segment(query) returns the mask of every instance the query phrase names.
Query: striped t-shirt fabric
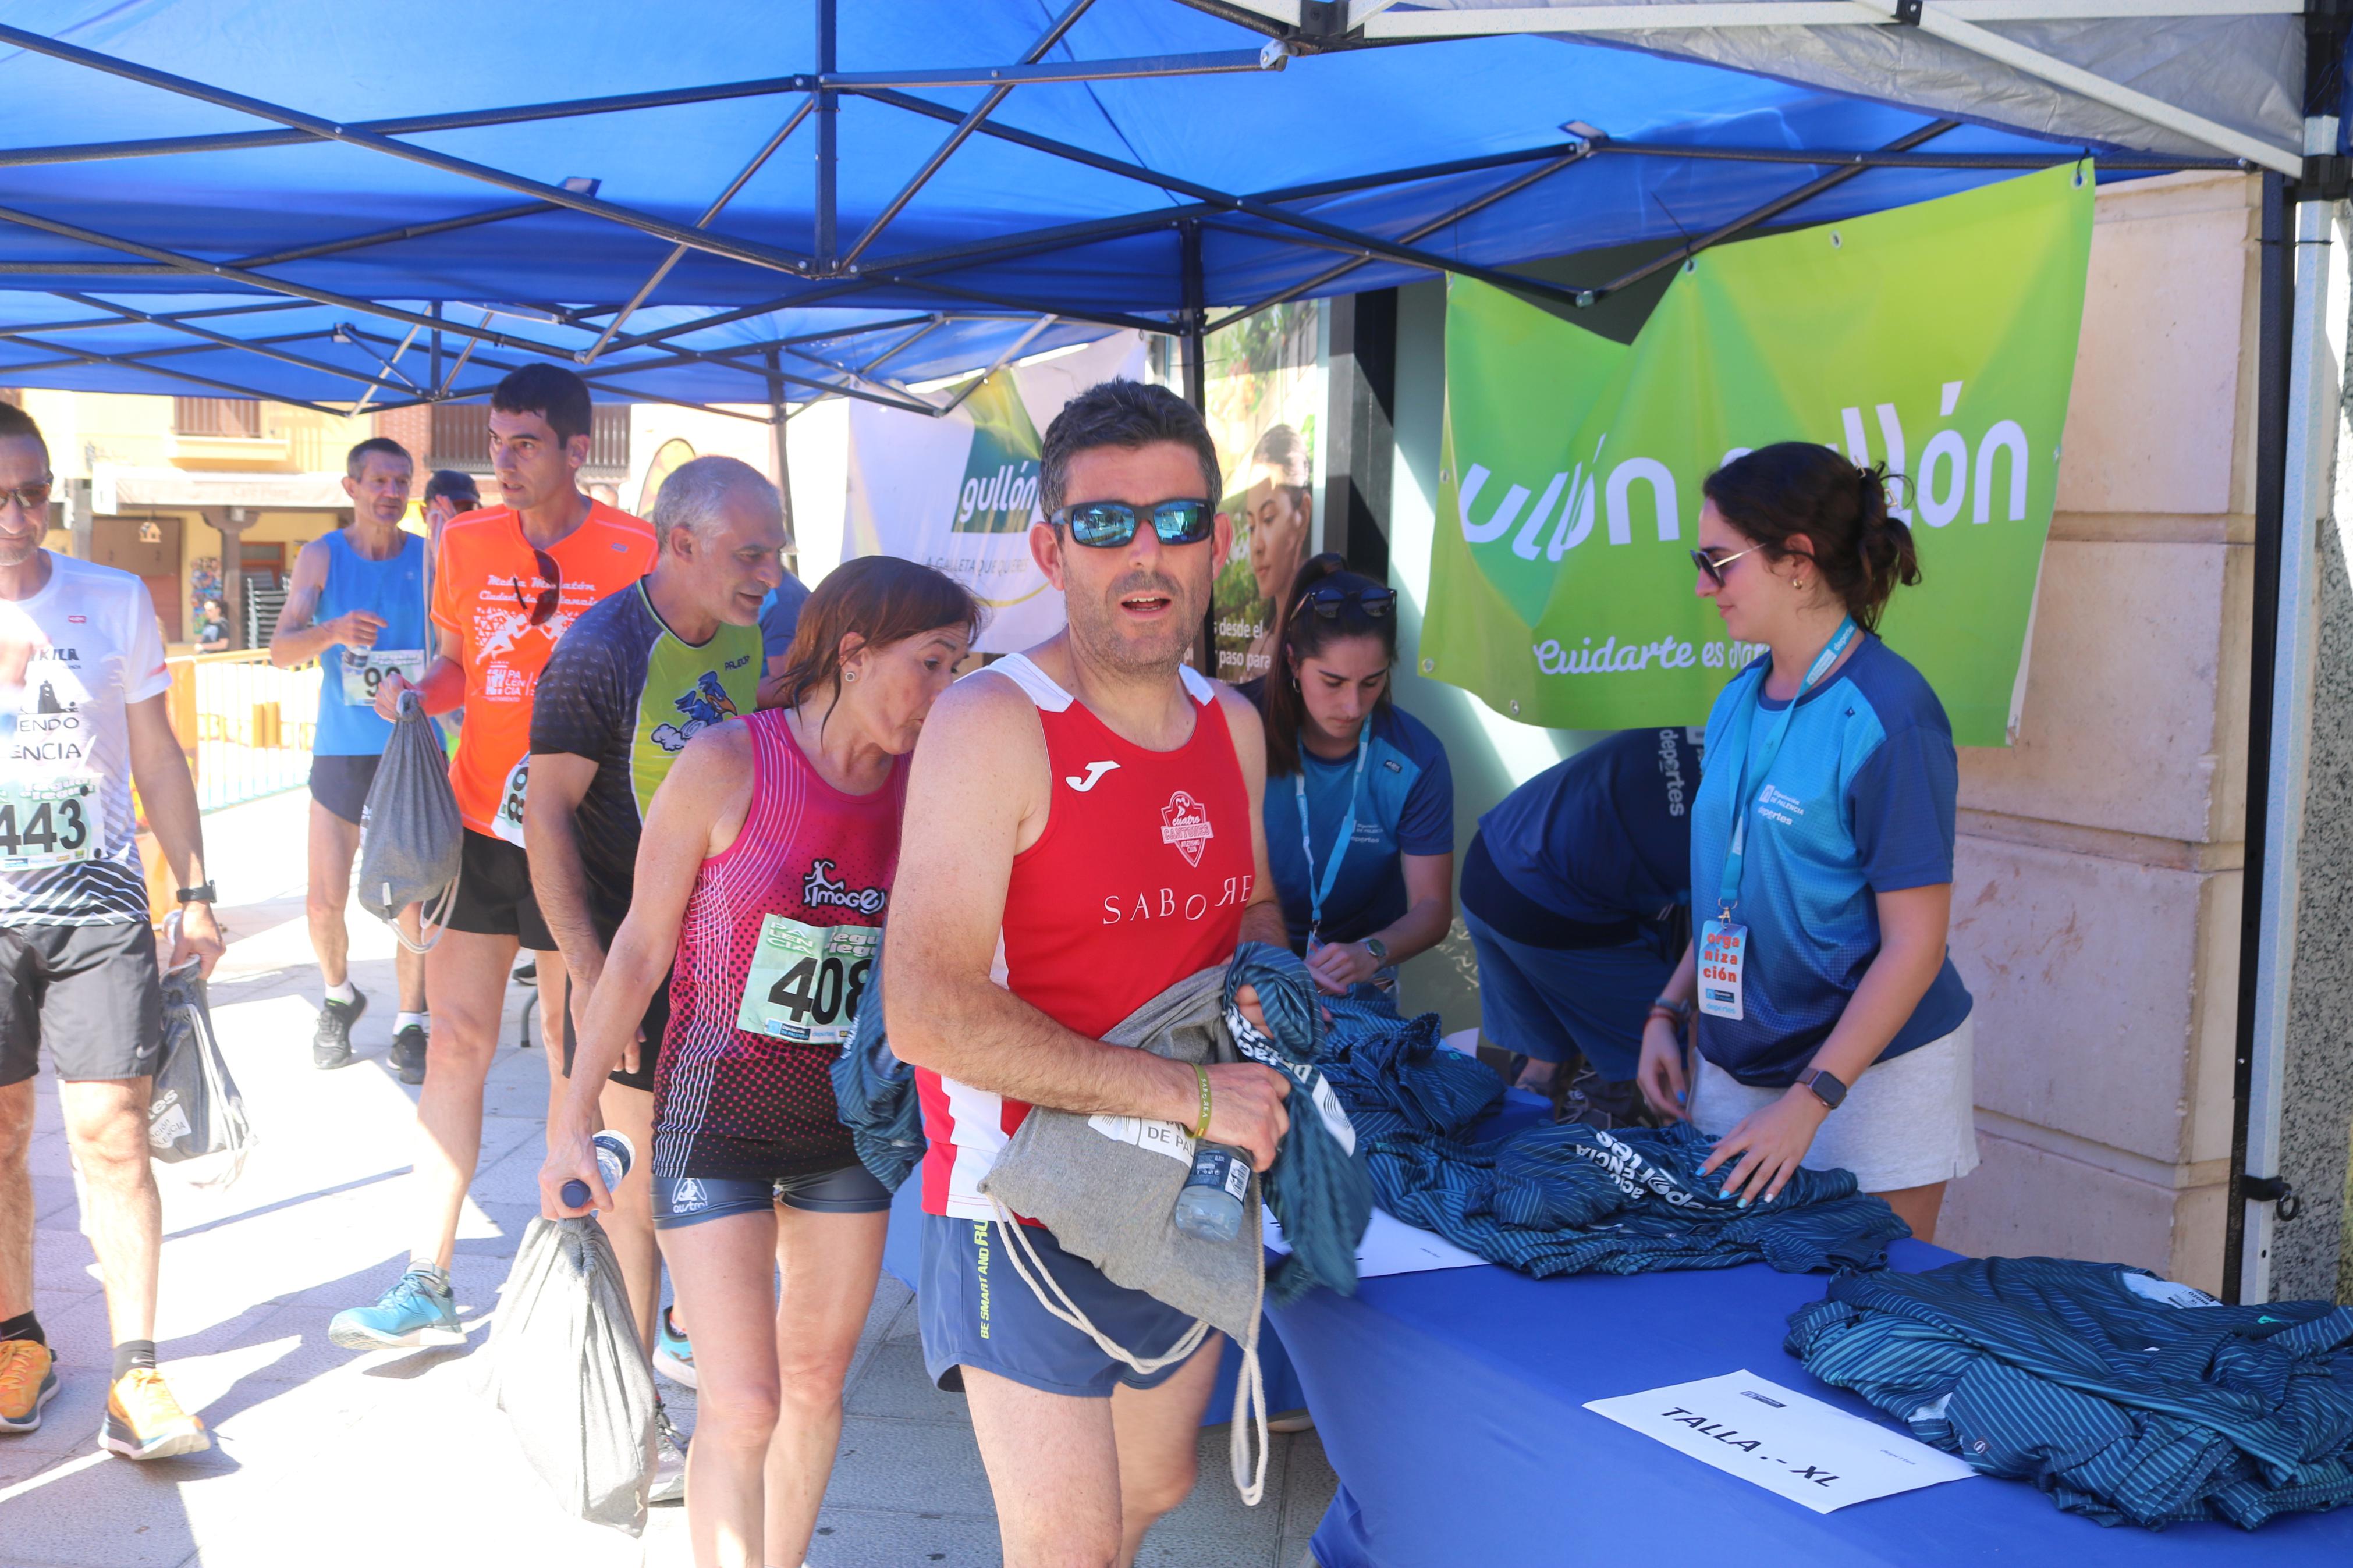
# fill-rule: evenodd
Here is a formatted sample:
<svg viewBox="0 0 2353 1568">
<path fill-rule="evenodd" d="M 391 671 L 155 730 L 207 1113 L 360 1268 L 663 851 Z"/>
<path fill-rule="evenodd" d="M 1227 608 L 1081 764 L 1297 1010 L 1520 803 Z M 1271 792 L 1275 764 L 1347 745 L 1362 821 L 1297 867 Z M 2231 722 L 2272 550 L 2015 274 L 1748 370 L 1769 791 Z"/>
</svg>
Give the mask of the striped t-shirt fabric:
<svg viewBox="0 0 2353 1568">
<path fill-rule="evenodd" d="M 2149 1528 L 2210 1519 L 2252 1529 L 2280 1514 L 2353 1504 L 2353 1308 L 2319 1300 L 2232 1306 L 2130 1266 L 2039 1258 L 1964 1259 L 1925 1273 L 1843 1277 L 1790 1319 L 1786 1348 L 1822 1381 L 1855 1392 L 1931 1445 L 1956 1454 L 1981 1473 L 2032 1483 L 2064 1511 Z"/>
<path fill-rule="evenodd" d="M 150 914 L 132 792 L 128 706 L 163 695 L 171 686 L 153 601 L 141 580 L 120 570 L 45 552 L 51 574 L 41 589 L 25 600 L 0 601 L 0 637 L 30 642 L 40 649 L 25 674 L 22 701 L 0 783 L 8 786 L 0 801 L 0 927 L 83 926 L 145 921 Z"/>
</svg>

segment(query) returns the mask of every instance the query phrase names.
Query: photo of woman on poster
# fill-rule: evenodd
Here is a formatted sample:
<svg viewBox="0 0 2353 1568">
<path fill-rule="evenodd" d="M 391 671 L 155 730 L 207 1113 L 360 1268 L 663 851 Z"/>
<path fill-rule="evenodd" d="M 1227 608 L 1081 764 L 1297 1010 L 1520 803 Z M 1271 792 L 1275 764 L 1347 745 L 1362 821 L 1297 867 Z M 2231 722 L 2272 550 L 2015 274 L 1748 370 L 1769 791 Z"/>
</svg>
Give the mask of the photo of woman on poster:
<svg viewBox="0 0 2353 1568">
<path fill-rule="evenodd" d="M 1314 535 L 1313 468 L 1306 443 L 1290 425 L 1277 423 L 1258 440 L 1246 472 L 1241 509 L 1246 520 L 1248 559 L 1258 598 L 1253 616 L 1257 628 L 1245 651 L 1242 679 L 1263 676 L 1271 667 L 1282 605 L 1275 602 L 1304 560 Z"/>
</svg>

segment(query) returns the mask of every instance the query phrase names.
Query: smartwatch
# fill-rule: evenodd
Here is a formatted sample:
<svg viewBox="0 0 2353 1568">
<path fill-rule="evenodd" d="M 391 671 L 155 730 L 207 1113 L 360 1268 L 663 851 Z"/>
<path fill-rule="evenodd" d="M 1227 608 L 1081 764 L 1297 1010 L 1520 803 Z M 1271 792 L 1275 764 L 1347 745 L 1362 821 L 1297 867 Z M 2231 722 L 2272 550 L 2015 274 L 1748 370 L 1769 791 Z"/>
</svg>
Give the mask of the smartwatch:
<svg viewBox="0 0 2353 1568">
<path fill-rule="evenodd" d="M 1388 960 L 1388 947 L 1378 937 L 1368 937 L 1360 940 L 1360 944 L 1371 955 L 1377 965 L 1386 963 Z"/>
<path fill-rule="evenodd" d="M 208 880 L 196 887 L 177 889 L 176 900 L 183 904 L 194 902 L 211 904 L 216 902 L 216 890 L 214 881 Z"/>
<path fill-rule="evenodd" d="M 1848 1092 L 1847 1085 L 1825 1069 L 1812 1068 L 1800 1076 L 1797 1082 L 1810 1091 L 1827 1110 L 1834 1110 L 1840 1107 Z"/>
</svg>

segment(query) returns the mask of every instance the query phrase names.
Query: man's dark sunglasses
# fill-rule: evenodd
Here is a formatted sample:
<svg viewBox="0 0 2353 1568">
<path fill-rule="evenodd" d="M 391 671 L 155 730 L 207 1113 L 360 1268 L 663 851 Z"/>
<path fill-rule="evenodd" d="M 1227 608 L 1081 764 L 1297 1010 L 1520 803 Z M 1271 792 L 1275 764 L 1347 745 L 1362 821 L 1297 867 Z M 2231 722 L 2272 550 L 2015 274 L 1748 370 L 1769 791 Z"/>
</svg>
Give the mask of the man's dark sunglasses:
<svg viewBox="0 0 2353 1568">
<path fill-rule="evenodd" d="M 1344 605 L 1352 601 L 1357 603 L 1366 616 L 1376 618 L 1387 616 L 1392 613 L 1397 596 L 1395 589 L 1384 586 L 1353 588 L 1327 584 L 1312 587 L 1303 595 L 1294 613 L 1312 612 L 1324 620 L 1336 620 Z"/>
<path fill-rule="evenodd" d="M 1074 542 L 1090 547 L 1111 548 L 1126 545 L 1134 538 L 1139 522 L 1139 509 L 1125 503 L 1103 501 L 1079 503 L 1064 507 L 1051 520 L 1056 527 L 1067 527 Z M 1213 502 L 1204 500 L 1170 500 L 1143 510 L 1149 513 L 1155 533 L 1164 545 L 1185 545 L 1210 539 L 1215 516 Z"/>
<path fill-rule="evenodd" d="M 560 604 L 562 589 L 561 568 L 551 555 L 534 547 L 533 551 L 536 569 L 541 579 L 545 584 L 533 600 L 525 600 L 523 583 L 519 576 L 514 583 L 514 591 L 519 608 L 527 610 L 529 626 L 537 627 L 545 624 L 554 614 Z"/>
<path fill-rule="evenodd" d="M 12 499 L 28 518 L 38 517 L 45 518 L 53 488 L 53 480 L 44 480 L 11 489 L 0 489 L 0 509 L 4 509 Z"/>
</svg>

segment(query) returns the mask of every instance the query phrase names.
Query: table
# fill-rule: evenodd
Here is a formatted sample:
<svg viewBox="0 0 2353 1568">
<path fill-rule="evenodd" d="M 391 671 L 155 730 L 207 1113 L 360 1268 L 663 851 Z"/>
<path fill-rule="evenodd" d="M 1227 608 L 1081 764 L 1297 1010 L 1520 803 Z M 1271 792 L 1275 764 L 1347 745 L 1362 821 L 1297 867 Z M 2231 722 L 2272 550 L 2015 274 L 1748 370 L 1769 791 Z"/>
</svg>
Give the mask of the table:
<svg viewBox="0 0 2353 1568">
<path fill-rule="evenodd" d="M 1864 1401 L 1817 1381 L 1780 1348 L 1788 1312 L 1824 1295 L 1826 1276 L 1778 1274 L 1761 1264 L 1727 1270 L 1534 1279 L 1493 1266 L 1369 1279 L 1348 1300 L 1324 1290 L 1270 1312 L 1306 1389 L 1326 1454 L 1343 1483 L 1312 1543 L 1321 1568 L 1462 1568 L 1466 1565 L 1721 1562 L 1743 1568 L 1898 1568 L 1987 1563 L 2075 1568 L 2343 1568 L 2353 1562 L 2353 1509 L 2283 1518 L 2254 1532 L 2207 1522 L 2153 1532 L 2064 1515 L 2031 1486 L 1982 1477 L 1929 1488 L 1819 1515 L 1581 1408 L 1582 1403 L 1745 1369 L 1885 1424 Z M 1952 1253 L 1905 1241 L 1892 1250 L 1894 1267 L 1916 1272 L 1952 1259 Z"/>
</svg>

